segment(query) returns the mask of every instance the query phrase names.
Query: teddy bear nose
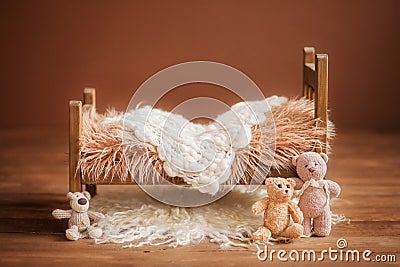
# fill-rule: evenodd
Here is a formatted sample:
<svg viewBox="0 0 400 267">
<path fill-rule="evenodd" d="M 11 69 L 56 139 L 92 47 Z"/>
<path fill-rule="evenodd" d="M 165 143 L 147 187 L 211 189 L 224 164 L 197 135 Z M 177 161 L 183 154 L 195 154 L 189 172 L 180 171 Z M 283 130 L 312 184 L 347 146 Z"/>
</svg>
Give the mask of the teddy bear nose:
<svg viewBox="0 0 400 267">
<path fill-rule="evenodd" d="M 288 193 L 289 190 L 287 189 L 285 189 L 285 193 Z"/>
<path fill-rule="evenodd" d="M 85 198 L 82 198 L 78 199 L 78 204 L 83 205 L 84 205 L 88 202 L 87 201 Z"/>
<path fill-rule="evenodd" d="M 309 172 L 313 173 L 315 170 L 314 168 L 309 168 Z"/>
</svg>

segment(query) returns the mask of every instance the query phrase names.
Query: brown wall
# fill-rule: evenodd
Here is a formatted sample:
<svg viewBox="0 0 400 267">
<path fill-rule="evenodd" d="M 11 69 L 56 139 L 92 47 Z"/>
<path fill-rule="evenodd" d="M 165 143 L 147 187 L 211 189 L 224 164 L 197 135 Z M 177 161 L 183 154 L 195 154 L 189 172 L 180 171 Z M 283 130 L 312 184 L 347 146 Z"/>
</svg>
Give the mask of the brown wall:
<svg viewBox="0 0 400 267">
<path fill-rule="evenodd" d="M 340 129 L 400 130 L 397 108 L 399 100 L 400 1 L 176 1 L 0 1 L 0 48 L 0 127 L 29 126 L 67 127 L 67 100 L 81 97 L 82 88 L 89 86 L 98 88 L 99 109 L 104 110 L 108 105 L 124 110 L 135 89 L 152 74 L 170 65 L 193 60 L 209 60 L 225 63 L 243 71 L 256 82 L 266 95 L 277 94 L 293 96 L 301 92 L 301 51 L 303 46 L 314 45 L 319 51 L 329 53 L 330 59 L 330 105 L 334 121 Z M 186 90 L 189 98 L 193 93 Z"/>
</svg>

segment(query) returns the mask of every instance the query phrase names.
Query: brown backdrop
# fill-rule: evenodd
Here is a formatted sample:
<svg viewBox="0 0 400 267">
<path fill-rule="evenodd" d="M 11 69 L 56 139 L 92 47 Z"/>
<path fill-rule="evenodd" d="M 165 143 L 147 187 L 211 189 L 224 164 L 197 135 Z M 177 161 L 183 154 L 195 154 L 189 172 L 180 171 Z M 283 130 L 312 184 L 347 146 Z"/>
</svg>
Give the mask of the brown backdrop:
<svg viewBox="0 0 400 267">
<path fill-rule="evenodd" d="M 0 127 L 31 126 L 67 127 L 67 100 L 81 97 L 82 89 L 88 86 L 97 88 L 99 109 L 104 110 L 108 105 L 124 110 L 130 97 L 142 82 L 157 71 L 174 64 L 194 60 L 210 60 L 228 64 L 244 72 L 256 82 L 266 95 L 277 94 L 291 96 L 298 95 L 301 90 L 301 73 L 302 47 L 312 45 L 317 47 L 318 51 L 330 54 L 330 104 L 333 118 L 337 125 L 341 129 L 400 130 L 397 110 L 399 102 L 400 1 L 181 1 L 0 1 L 1 40 L 0 45 L 1 82 L 0 117 Z M 177 96 L 184 99 L 200 92 L 192 85 L 189 90 L 182 90 Z M 212 90 L 206 86 L 201 87 L 207 91 Z"/>
</svg>

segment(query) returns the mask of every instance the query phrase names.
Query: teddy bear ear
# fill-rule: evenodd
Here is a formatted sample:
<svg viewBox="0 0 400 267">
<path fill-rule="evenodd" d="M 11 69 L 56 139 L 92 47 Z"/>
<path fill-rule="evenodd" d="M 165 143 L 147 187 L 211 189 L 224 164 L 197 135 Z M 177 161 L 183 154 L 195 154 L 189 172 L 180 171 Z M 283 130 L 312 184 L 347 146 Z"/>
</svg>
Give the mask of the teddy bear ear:
<svg viewBox="0 0 400 267">
<path fill-rule="evenodd" d="M 273 178 L 267 178 L 265 181 L 265 185 L 269 185 L 274 183 Z"/>
<path fill-rule="evenodd" d="M 327 154 L 323 153 L 320 153 L 320 155 L 327 164 L 329 158 L 328 158 Z"/>
<path fill-rule="evenodd" d="M 72 200 L 74 197 L 74 193 L 70 192 L 67 193 L 67 198 Z"/>
<path fill-rule="evenodd" d="M 288 178 L 286 179 L 291 185 L 293 189 L 296 185 L 296 184 L 295 180 L 291 178 Z"/>
<path fill-rule="evenodd" d="M 296 156 L 292 157 L 292 163 L 295 167 L 297 165 L 297 161 L 299 157 L 300 156 Z"/>
<path fill-rule="evenodd" d="M 82 193 L 89 201 L 91 198 L 91 196 L 89 192 L 87 191 L 83 191 Z"/>
</svg>

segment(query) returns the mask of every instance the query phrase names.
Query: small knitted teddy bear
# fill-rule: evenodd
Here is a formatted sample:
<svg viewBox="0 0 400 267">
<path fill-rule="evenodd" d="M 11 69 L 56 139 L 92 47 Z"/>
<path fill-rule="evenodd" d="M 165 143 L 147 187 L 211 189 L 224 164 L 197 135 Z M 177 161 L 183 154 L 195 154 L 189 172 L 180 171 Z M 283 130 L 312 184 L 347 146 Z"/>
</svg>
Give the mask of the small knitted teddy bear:
<svg viewBox="0 0 400 267">
<path fill-rule="evenodd" d="M 292 163 L 296 166 L 296 170 L 299 178 L 293 178 L 296 183 L 295 190 L 300 190 L 298 207 L 299 206 L 304 215 L 303 225 L 304 229 L 304 235 L 310 235 L 312 230 L 311 219 L 313 219 L 314 234 L 318 236 L 329 236 L 331 229 L 331 212 L 329 203 L 331 194 L 337 196 L 340 194 L 341 188 L 336 182 L 324 179 L 327 169 L 328 156 L 324 153 L 308 152 L 292 158 Z"/>
<path fill-rule="evenodd" d="M 277 178 L 268 178 L 265 183 L 267 186 L 267 190 L 268 196 L 258 201 L 252 205 L 252 212 L 255 216 L 264 210 L 264 222 L 263 226 L 260 226 L 257 231 L 253 233 L 253 240 L 263 242 L 267 242 L 271 235 L 278 237 L 295 238 L 299 238 L 303 232 L 303 228 L 301 224 L 303 220 L 303 215 L 298 206 L 290 201 L 294 191 L 295 181 L 291 179 Z M 290 225 L 290 216 L 292 216 L 293 224 Z"/>
<path fill-rule="evenodd" d="M 52 212 L 53 217 L 57 219 L 62 219 L 69 218 L 68 224 L 69 228 L 66 231 L 66 237 L 70 240 L 76 240 L 87 237 L 92 238 L 99 238 L 102 234 L 102 229 L 90 225 L 90 218 L 97 219 L 104 218 L 104 215 L 98 212 L 88 211 L 89 207 L 89 201 L 91 198 L 89 192 L 85 191 L 83 192 L 76 192 L 74 193 L 70 192 L 66 195 L 70 200 L 70 205 L 72 209 L 66 210 L 57 209 Z"/>
</svg>

